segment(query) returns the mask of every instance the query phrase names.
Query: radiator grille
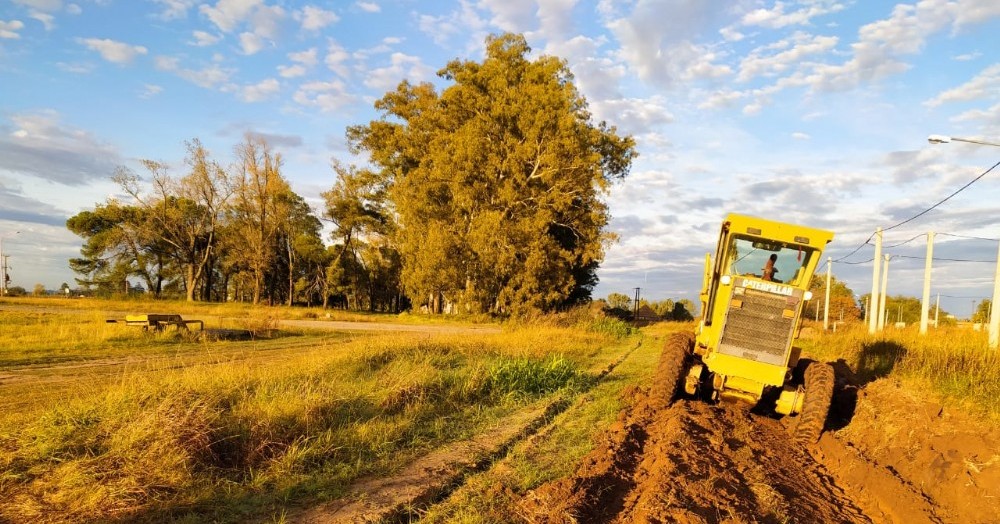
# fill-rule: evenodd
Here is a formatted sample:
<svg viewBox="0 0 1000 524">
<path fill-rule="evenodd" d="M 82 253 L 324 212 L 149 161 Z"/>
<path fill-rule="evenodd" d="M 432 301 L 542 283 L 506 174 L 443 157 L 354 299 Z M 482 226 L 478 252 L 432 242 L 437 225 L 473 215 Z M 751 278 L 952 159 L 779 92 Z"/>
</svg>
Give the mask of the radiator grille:
<svg viewBox="0 0 1000 524">
<path fill-rule="evenodd" d="M 795 318 L 786 318 L 782 313 L 787 309 L 795 310 L 799 298 L 750 289 L 746 289 L 732 297 L 742 302 L 739 307 L 730 306 L 724 327 L 719 351 L 721 353 L 771 364 L 784 365 Z"/>
</svg>

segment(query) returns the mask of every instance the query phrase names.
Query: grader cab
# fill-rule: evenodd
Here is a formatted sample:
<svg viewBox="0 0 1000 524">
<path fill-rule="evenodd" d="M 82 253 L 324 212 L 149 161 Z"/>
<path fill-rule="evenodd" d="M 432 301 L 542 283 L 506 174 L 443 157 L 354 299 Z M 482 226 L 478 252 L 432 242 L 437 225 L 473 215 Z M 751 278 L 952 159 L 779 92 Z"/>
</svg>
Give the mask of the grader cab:
<svg viewBox="0 0 1000 524">
<path fill-rule="evenodd" d="M 702 314 L 695 336 L 680 333 L 668 340 L 662 359 L 677 363 L 666 366 L 675 370 L 676 387 L 671 393 L 683 391 L 689 395 L 700 395 L 712 400 L 735 400 L 758 404 L 774 402 L 773 411 L 785 415 L 797 415 L 794 432 L 797 442 L 810 444 L 818 440 L 829 409 L 834 379 L 832 367 L 824 363 L 799 360 L 799 349 L 794 346 L 806 302 L 811 299 L 809 284 L 819 262 L 824 248 L 833 239 L 833 233 L 823 230 L 730 213 L 723 222 L 715 256 L 707 255 L 703 285 L 700 296 Z"/>
</svg>

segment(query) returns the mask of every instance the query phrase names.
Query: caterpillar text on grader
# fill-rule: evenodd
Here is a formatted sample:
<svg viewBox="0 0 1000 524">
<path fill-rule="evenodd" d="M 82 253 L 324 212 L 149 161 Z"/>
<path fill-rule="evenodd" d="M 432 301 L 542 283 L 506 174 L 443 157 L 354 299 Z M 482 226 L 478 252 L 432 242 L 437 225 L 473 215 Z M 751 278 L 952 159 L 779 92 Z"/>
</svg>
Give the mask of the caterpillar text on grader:
<svg viewBox="0 0 1000 524">
<path fill-rule="evenodd" d="M 668 339 L 661 358 L 661 375 L 670 398 L 681 391 L 715 400 L 738 400 L 756 404 L 775 399 L 774 411 L 784 415 L 798 415 L 794 431 L 796 441 L 802 444 L 814 444 L 822 431 L 831 401 L 834 378 L 833 370 L 828 364 L 799 360 L 799 350 L 792 343 L 797 337 L 804 305 L 811 297 L 808 287 L 824 248 L 833 238 L 833 232 L 730 213 L 723 222 L 714 259 L 707 254 L 703 287 L 700 294 L 701 319 L 694 337 L 687 333 L 677 333 Z"/>
</svg>

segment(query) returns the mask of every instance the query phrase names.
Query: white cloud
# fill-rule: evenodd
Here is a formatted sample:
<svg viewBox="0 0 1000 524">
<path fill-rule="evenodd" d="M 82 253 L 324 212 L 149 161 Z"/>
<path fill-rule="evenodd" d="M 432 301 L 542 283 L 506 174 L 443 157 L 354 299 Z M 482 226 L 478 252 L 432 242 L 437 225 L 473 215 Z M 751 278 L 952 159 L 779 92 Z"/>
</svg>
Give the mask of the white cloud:
<svg viewBox="0 0 1000 524">
<path fill-rule="evenodd" d="M 147 54 L 147 49 L 142 46 L 136 46 L 108 39 L 86 38 L 88 39 L 77 39 L 77 41 L 93 51 L 97 51 L 106 61 L 119 64 L 129 64 L 139 55 L 143 55 Z"/>
<path fill-rule="evenodd" d="M 345 62 L 351 57 L 346 50 L 336 42 L 331 41 L 328 47 L 327 54 L 324 60 L 325 65 L 332 71 L 345 78 L 350 74 Z"/>
<path fill-rule="evenodd" d="M 692 39 L 697 36 L 698 30 L 715 9 L 711 2 L 689 2 L 678 5 L 655 2 L 640 2 L 628 17 L 610 21 L 608 26 L 620 42 L 619 59 L 625 61 L 640 79 L 663 87 L 674 88 L 691 81 L 711 79 L 729 75 L 732 71 L 728 65 L 717 63 L 723 56 L 710 46 L 694 43 Z"/>
<path fill-rule="evenodd" d="M 50 14 L 39 12 L 32 12 L 28 15 L 32 18 L 42 23 L 46 31 L 52 31 L 55 27 L 54 20 L 54 16 Z"/>
<path fill-rule="evenodd" d="M 672 122 L 675 118 L 667 108 L 665 97 L 656 96 L 645 99 L 632 98 L 598 101 L 591 104 L 595 117 L 611 121 L 630 134 L 643 134 L 650 133 L 659 126 Z"/>
<path fill-rule="evenodd" d="M 1000 62 L 986 68 L 967 83 L 943 92 L 931 99 L 924 102 L 924 106 L 935 107 L 947 102 L 966 101 L 1000 97 Z"/>
<path fill-rule="evenodd" d="M 172 20 L 186 18 L 188 10 L 196 4 L 197 0 L 152 0 L 156 3 L 162 6 L 162 10 L 159 15 L 159 18 L 166 20 Z"/>
<path fill-rule="evenodd" d="M 445 45 L 451 36 L 464 35 L 475 42 L 477 46 L 481 46 L 486 34 L 487 22 L 481 18 L 473 5 L 467 0 L 459 0 L 460 8 L 448 14 L 439 16 L 423 15 L 418 16 L 418 28 L 439 45 Z"/>
<path fill-rule="evenodd" d="M 981 52 L 976 51 L 976 52 L 969 53 L 953 56 L 953 60 L 960 61 L 969 61 L 974 60 L 982 56 Z"/>
<path fill-rule="evenodd" d="M 376 13 L 381 11 L 381 7 L 377 3 L 371 2 L 366 2 L 360 1 L 355 4 L 363 11 L 371 13 Z"/>
<path fill-rule="evenodd" d="M 954 122 L 974 122 L 978 121 L 983 123 L 987 131 L 992 134 L 991 139 L 995 140 L 996 129 L 1000 126 L 1000 102 L 986 109 L 975 109 L 964 112 L 949 119 Z"/>
<path fill-rule="evenodd" d="M 163 91 L 163 87 L 158 85 L 152 84 L 144 84 L 142 92 L 139 95 L 140 98 L 146 99 L 151 98 L 157 95 Z"/>
<path fill-rule="evenodd" d="M 20 39 L 20 34 L 17 32 L 24 28 L 24 23 L 18 20 L 13 20 L 8 22 L 0 20 L 0 38 L 7 39 Z"/>
<path fill-rule="evenodd" d="M 758 76 L 772 76 L 779 75 L 788 71 L 808 56 L 828 52 L 836 46 L 839 38 L 831 36 L 814 36 L 801 32 L 797 32 L 787 39 L 755 49 L 741 61 L 738 74 L 736 79 L 740 82 L 746 82 Z M 791 48 L 775 54 L 766 55 L 762 53 L 772 49 L 789 47 Z"/>
<path fill-rule="evenodd" d="M 535 28 L 539 8 L 535 0 L 480 0 L 479 6 L 484 7 L 492 13 L 491 24 L 505 31 L 519 33 L 530 31 Z"/>
<path fill-rule="evenodd" d="M 268 78 L 256 84 L 245 86 L 241 90 L 240 95 L 242 100 L 246 102 L 257 102 L 265 100 L 276 94 L 280 91 L 280 84 L 276 79 Z"/>
<path fill-rule="evenodd" d="M 429 79 L 434 75 L 434 70 L 423 63 L 420 57 L 397 53 L 391 54 L 389 66 L 371 69 L 364 83 L 367 87 L 383 92 L 395 89 L 404 78 L 414 84 Z"/>
<path fill-rule="evenodd" d="M 735 105 L 737 101 L 744 97 L 746 93 L 725 89 L 727 90 L 717 91 L 709 96 L 701 103 L 697 107 L 700 109 L 719 109 L 731 107 Z"/>
<path fill-rule="evenodd" d="M 302 29 L 306 31 L 317 31 L 340 20 L 336 13 L 311 5 L 307 5 L 302 10 L 295 12 L 295 19 L 301 22 Z"/>
<path fill-rule="evenodd" d="M 82 13 L 82 9 L 79 5 L 75 4 L 68 4 L 66 7 L 66 13 L 74 15 L 78 15 Z"/>
<path fill-rule="evenodd" d="M 253 12 L 250 18 L 250 24 L 254 33 L 262 37 L 273 41 L 279 37 L 281 23 L 286 17 L 285 11 L 280 6 L 261 6 Z"/>
<path fill-rule="evenodd" d="M 296 62 L 306 66 L 313 66 L 317 64 L 317 48 L 311 48 L 305 51 L 288 53 L 288 58 L 294 62 Z"/>
<path fill-rule="evenodd" d="M 239 40 L 243 54 L 248 55 L 253 55 L 260 51 L 264 46 L 264 41 L 259 35 L 249 32 L 244 32 L 239 35 Z"/>
<path fill-rule="evenodd" d="M 811 138 L 808 134 L 801 132 L 794 132 L 790 135 L 793 139 L 800 140 L 808 140 Z"/>
<path fill-rule="evenodd" d="M 199 69 L 181 68 L 179 59 L 175 57 L 165 56 L 157 56 L 154 60 L 155 67 L 159 70 L 173 73 L 181 78 L 201 87 L 211 89 L 225 85 L 233 74 L 232 70 L 222 68 L 219 64 L 215 64 Z"/>
<path fill-rule="evenodd" d="M 92 63 L 75 63 L 57 62 L 56 65 L 60 70 L 77 74 L 87 74 L 91 72 L 96 68 Z"/>
<path fill-rule="evenodd" d="M 803 8 L 789 13 L 785 12 L 785 3 L 777 1 L 771 9 L 760 8 L 745 14 L 741 21 L 743 25 L 752 26 L 758 26 L 773 29 L 777 29 L 791 25 L 803 25 L 808 24 L 812 18 L 842 10 L 845 6 L 839 3 L 819 2 L 814 2 Z"/>
<path fill-rule="evenodd" d="M 744 34 L 736 30 L 731 27 L 725 27 L 719 30 L 720 35 L 728 42 L 737 42 L 742 40 L 746 37 Z"/>
<path fill-rule="evenodd" d="M 257 8 L 263 5 L 262 0 L 219 0 L 214 7 L 208 4 L 204 4 L 199 7 L 200 12 L 209 18 L 218 28 L 224 32 L 231 32 L 237 28 L 240 24 L 247 20 L 253 11 Z"/>
<path fill-rule="evenodd" d="M 13 4 L 18 4 L 29 8 L 33 10 L 45 12 L 53 12 L 61 10 L 63 5 L 62 0 L 13 0 Z"/>
<path fill-rule="evenodd" d="M 578 1 L 579 0 L 550 0 L 538 3 L 537 15 L 539 27 L 539 32 L 547 39 L 562 39 L 570 37 L 574 33 L 572 12 Z"/>
<path fill-rule="evenodd" d="M 58 113 L 52 111 L 14 114 L 9 119 L 13 127 L 0 123 L 0 129 L 12 131 L 0 133 L 0 171 L 37 177 L 41 179 L 74 186 L 84 185 L 107 178 L 121 160 L 116 150 L 108 144 L 102 142 L 85 130 L 62 124 Z"/>
<path fill-rule="evenodd" d="M 290 66 L 282 65 L 276 66 L 280 76 L 284 78 L 292 78 L 302 76 L 306 74 L 307 70 L 303 65 L 299 64 L 295 64 Z"/>
<path fill-rule="evenodd" d="M 302 85 L 292 97 L 295 102 L 304 106 L 317 108 L 324 112 L 332 112 L 356 102 L 356 97 L 348 93 L 346 86 L 341 80 L 335 80 L 328 82 L 310 82 Z"/>
<path fill-rule="evenodd" d="M 194 41 L 190 42 L 193 45 L 200 47 L 204 47 L 213 45 L 219 42 L 223 37 L 200 30 L 195 30 L 192 34 Z"/>
</svg>

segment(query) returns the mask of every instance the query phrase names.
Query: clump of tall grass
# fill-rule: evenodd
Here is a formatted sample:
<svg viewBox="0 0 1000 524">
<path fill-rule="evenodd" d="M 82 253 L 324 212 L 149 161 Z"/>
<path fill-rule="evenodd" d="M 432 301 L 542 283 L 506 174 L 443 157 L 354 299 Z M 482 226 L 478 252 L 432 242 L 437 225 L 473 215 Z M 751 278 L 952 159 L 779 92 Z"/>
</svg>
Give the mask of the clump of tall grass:
<svg viewBox="0 0 1000 524">
<path fill-rule="evenodd" d="M 1000 352 L 988 348 L 986 334 L 957 327 L 932 329 L 922 336 L 915 329 L 889 330 L 871 337 L 863 325 L 820 336 L 813 341 L 804 341 L 808 352 L 826 360 L 843 359 L 855 372 L 861 381 L 866 382 L 883 377 L 896 377 L 920 381 L 929 385 L 942 395 L 965 403 L 970 407 L 988 415 L 995 420 L 1000 421 L 1000 405 L 994 400 L 1000 396 Z"/>
<path fill-rule="evenodd" d="M 601 317 L 590 322 L 588 328 L 590 331 L 607 335 L 612 336 L 619 339 L 628 337 L 638 332 L 636 329 L 625 321 L 612 317 Z"/>
</svg>

